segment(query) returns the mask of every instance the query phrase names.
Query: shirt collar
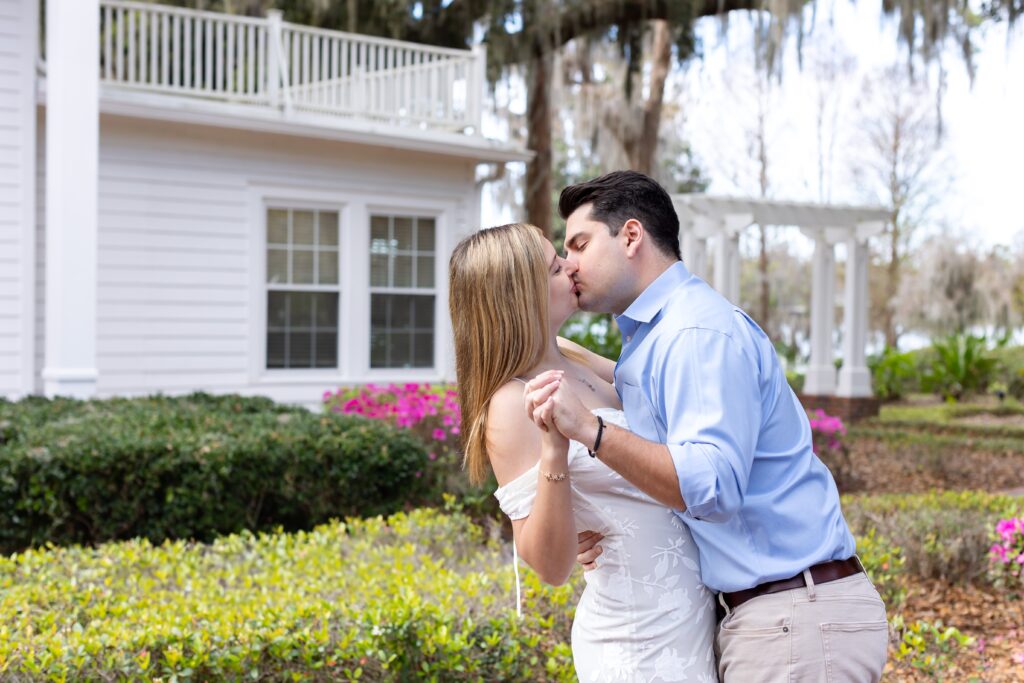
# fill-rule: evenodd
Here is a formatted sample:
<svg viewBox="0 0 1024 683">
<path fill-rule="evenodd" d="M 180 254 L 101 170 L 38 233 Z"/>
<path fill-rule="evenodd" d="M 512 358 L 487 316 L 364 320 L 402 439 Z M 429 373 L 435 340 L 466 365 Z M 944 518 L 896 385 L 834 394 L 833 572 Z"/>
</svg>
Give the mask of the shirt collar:
<svg viewBox="0 0 1024 683">
<path fill-rule="evenodd" d="M 667 302 L 669 297 L 678 285 L 690 278 L 691 274 L 681 261 L 677 261 L 660 275 L 646 288 L 621 315 L 616 316 L 616 322 L 622 327 L 623 322 L 628 321 L 631 327 L 643 323 L 648 323 L 658 314 Z"/>
</svg>

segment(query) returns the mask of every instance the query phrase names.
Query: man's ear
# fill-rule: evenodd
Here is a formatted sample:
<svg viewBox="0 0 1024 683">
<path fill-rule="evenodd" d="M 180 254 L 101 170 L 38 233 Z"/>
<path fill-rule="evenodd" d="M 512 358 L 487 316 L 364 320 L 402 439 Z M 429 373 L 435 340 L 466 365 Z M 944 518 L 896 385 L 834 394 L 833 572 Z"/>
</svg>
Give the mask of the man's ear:
<svg viewBox="0 0 1024 683">
<path fill-rule="evenodd" d="M 635 256 L 645 237 L 645 231 L 641 222 L 636 219 L 629 219 L 623 226 L 620 232 L 625 242 L 626 255 L 631 258 Z"/>
</svg>

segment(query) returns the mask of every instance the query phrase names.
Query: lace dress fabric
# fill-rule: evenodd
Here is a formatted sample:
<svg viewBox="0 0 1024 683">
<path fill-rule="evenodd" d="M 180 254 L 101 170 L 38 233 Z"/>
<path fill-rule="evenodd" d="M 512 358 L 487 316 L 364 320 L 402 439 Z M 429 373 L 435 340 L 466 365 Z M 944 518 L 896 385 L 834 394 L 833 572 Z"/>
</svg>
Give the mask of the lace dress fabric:
<svg viewBox="0 0 1024 683">
<path fill-rule="evenodd" d="M 674 513 L 633 486 L 598 459 L 590 458 L 584 445 L 572 441 L 569 450 L 570 485 L 577 531 L 596 530 L 605 536 L 597 568 L 584 574 L 586 585 L 576 609 L 571 638 L 577 676 L 582 683 L 644 683 L 690 681 L 701 683 L 717 681 L 713 648 L 714 618 L 714 595 L 701 583 L 698 551 L 685 525 Z M 504 513 L 514 520 L 527 517 L 536 498 L 538 465 L 494 492 Z M 595 410 L 606 422 L 627 428 L 623 411 L 609 408 Z"/>
</svg>

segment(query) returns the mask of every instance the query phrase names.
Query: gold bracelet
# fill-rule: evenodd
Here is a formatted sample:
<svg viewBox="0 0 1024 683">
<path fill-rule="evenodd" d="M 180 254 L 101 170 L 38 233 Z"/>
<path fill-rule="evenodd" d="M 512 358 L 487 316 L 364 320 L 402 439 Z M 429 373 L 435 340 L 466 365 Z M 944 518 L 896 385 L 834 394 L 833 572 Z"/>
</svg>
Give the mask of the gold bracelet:
<svg viewBox="0 0 1024 683">
<path fill-rule="evenodd" d="M 548 481 L 555 482 L 560 482 L 568 479 L 568 473 L 560 473 L 554 474 L 547 472 L 540 472 Z"/>
</svg>

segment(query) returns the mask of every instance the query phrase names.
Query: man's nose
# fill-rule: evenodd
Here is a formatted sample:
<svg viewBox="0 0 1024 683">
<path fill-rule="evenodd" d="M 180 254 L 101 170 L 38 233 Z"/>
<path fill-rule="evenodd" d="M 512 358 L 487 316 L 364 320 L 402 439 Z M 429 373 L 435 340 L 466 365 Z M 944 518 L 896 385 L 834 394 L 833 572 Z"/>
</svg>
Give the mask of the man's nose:
<svg viewBox="0 0 1024 683">
<path fill-rule="evenodd" d="M 563 259 L 564 265 L 563 266 L 570 275 L 578 271 L 579 269 L 579 264 L 577 263 L 568 256 Z"/>
</svg>

